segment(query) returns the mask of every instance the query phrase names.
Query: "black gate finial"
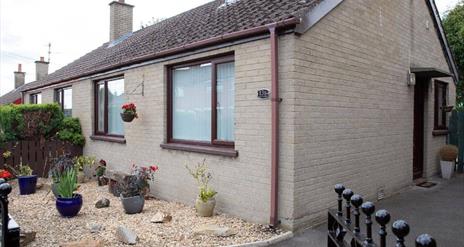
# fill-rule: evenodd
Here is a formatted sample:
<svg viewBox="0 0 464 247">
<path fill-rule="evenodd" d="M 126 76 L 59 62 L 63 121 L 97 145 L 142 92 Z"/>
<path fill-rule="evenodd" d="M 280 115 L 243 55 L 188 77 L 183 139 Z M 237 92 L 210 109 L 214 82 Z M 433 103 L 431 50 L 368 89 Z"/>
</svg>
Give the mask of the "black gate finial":
<svg viewBox="0 0 464 247">
<path fill-rule="evenodd" d="M 415 243 L 416 241 L 416 247 L 436 247 L 436 241 L 430 235 L 426 234 L 422 234 L 417 237 Z"/>
<path fill-rule="evenodd" d="M 380 236 L 380 247 L 386 247 L 386 237 L 387 235 L 386 226 L 390 221 L 391 217 L 388 211 L 383 209 L 379 210 L 378 210 L 375 215 L 375 218 L 377 222 L 380 226 L 379 234 Z"/>
<path fill-rule="evenodd" d="M 351 202 L 355 208 L 354 210 L 355 222 L 354 233 L 360 233 L 360 206 L 361 206 L 363 202 L 363 198 L 358 194 L 356 194 L 351 197 Z"/>
<path fill-rule="evenodd" d="M 397 242 L 396 247 L 405 247 L 405 240 L 404 238 L 408 235 L 410 230 L 409 226 L 406 221 L 402 220 L 396 220 L 392 225 L 392 231 L 397 238 Z"/>
<path fill-rule="evenodd" d="M 372 234 L 372 224 L 373 224 L 371 216 L 375 211 L 375 205 L 371 202 L 366 202 L 361 205 L 363 213 L 366 215 L 366 222 L 365 220 L 366 228 L 366 237 L 365 242 L 368 246 L 369 245 L 373 243 Z"/>
<path fill-rule="evenodd" d="M 351 224 L 351 198 L 353 195 L 354 194 L 352 190 L 350 189 L 345 189 L 343 192 L 343 196 L 346 201 L 346 221 L 345 219 L 346 224 Z"/>
</svg>

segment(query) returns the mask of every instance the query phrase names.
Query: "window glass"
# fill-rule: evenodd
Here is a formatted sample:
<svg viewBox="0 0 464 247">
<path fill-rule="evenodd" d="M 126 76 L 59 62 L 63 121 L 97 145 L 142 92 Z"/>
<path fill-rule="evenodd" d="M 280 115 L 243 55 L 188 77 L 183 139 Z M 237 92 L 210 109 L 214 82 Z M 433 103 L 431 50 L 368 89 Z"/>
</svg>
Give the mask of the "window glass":
<svg viewBox="0 0 464 247">
<path fill-rule="evenodd" d="M 119 113 L 123 113 L 121 108 L 125 100 L 123 95 L 124 93 L 124 82 L 123 78 L 118 80 L 108 81 L 108 134 L 120 135 L 124 135 L 124 127 L 123 122 Z"/>
<path fill-rule="evenodd" d="M 235 87 L 235 76 L 234 64 L 232 61 L 231 63 L 217 64 L 217 104 L 216 108 L 217 112 L 217 139 L 223 141 L 234 141 L 234 111 L 235 107 L 234 103 Z"/>
<path fill-rule="evenodd" d="M 104 122 L 105 116 L 105 84 L 103 83 L 99 84 L 98 85 L 98 100 L 97 104 L 98 104 L 97 110 L 98 118 L 98 131 L 100 132 L 104 132 L 105 130 Z"/>
<path fill-rule="evenodd" d="M 72 88 L 65 88 L 62 93 L 63 95 L 63 102 L 61 103 L 63 108 L 64 115 L 70 117 L 72 116 Z"/>
<path fill-rule="evenodd" d="M 211 141 L 211 64 L 200 65 L 176 69 L 173 72 L 173 79 L 172 83 L 173 91 L 172 101 L 173 105 L 173 115 L 172 138 L 182 140 L 207 141 Z"/>
<path fill-rule="evenodd" d="M 41 94 L 37 94 L 36 97 L 37 97 L 36 102 L 36 104 L 42 104 L 42 95 Z"/>
</svg>

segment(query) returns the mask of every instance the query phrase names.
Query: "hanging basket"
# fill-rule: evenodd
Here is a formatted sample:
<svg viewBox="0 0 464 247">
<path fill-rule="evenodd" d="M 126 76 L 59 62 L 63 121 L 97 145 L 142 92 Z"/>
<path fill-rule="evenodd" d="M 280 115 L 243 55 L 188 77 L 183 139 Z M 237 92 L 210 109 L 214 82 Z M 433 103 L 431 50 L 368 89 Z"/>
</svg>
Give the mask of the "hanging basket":
<svg viewBox="0 0 464 247">
<path fill-rule="evenodd" d="M 122 120 L 125 122 L 132 122 L 136 116 L 135 114 L 131 113 L 120 113 L 121 115 Z"/>
</svg>

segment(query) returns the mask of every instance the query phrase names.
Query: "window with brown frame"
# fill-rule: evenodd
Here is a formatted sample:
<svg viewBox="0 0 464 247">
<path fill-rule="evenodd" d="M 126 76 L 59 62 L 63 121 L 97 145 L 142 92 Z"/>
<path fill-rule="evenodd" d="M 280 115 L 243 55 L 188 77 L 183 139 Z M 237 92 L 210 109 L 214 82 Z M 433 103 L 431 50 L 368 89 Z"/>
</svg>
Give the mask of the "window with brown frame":
<svg viewBox="0 0 464 247">
<path fill-rule="evenodd" d="M 117 137 L 124 137 L 124 126 L 120 114 L 123 110 L 121 108 L 125 100 L 124 97 L 124 78 L 111 78 L 113 79 L 102 80 L 95 83 L 95 135 L 99 135 Z"/>
<path fill-rule="evenodd" d="M 235 103 L 235 69 L 233 56 L 223 57 L 185 64 L 177 65 L 168 67 L 168 143 L 174 143 L 234 148 L 234 129 L 235 121 L 234 117 Z"/>
<path fill-rule="evenodd" d="M 40 93 L 34 93 L 36 94 L 31 94 L 30 97 L 30 104 L 41 104 L 42 102 L 42 94 Z"/>
<path fill-rule="evenodd" d="M 59 104 L 61 107 L 63 112 L 66 117 L 71 117 L 72 115 L 72 87 L 67 87 L 65 88 L 60 88 L 55 90 L 55 102 Z"/>
<path fill-rule="evenodd" d="M 447 84 L 442 82 L 435 82 L 435 96 L 434 125 L 434 129 L 437 130 L 447 130 L 447 118 L 446 114 L 447 100 Z"/>
</svg>

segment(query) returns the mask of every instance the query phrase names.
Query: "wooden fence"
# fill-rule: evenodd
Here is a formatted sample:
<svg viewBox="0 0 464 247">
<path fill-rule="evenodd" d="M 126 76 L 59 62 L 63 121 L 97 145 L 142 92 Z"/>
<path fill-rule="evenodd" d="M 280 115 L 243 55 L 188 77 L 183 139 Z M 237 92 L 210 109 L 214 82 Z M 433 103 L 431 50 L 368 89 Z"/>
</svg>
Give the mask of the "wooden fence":
<svg viewBox="0 0 464 247">
<path fill-rule="evenodd" d="M 4 169 L 4 164 L 7 164 L 16 168 L 22 161 L 22 164 L 28 165 L 33 169 L 35 174 L 41 177 L 47 177 L 51 162 L 55 158 L 64 154 L 69 154 L 72 156 L 77 156 L 82 155 L 83 151 L 82 147 L 74 145 L 70 143 L 57 140 L 46 140 L 41 142 L 40 140 L 21 140 L 23 141 L 10 142 L 0 145 L 0 168 Z M 11 156 L 5 159 L 2 154 L 6 151 L 11 151 Z"/>
</svg>

